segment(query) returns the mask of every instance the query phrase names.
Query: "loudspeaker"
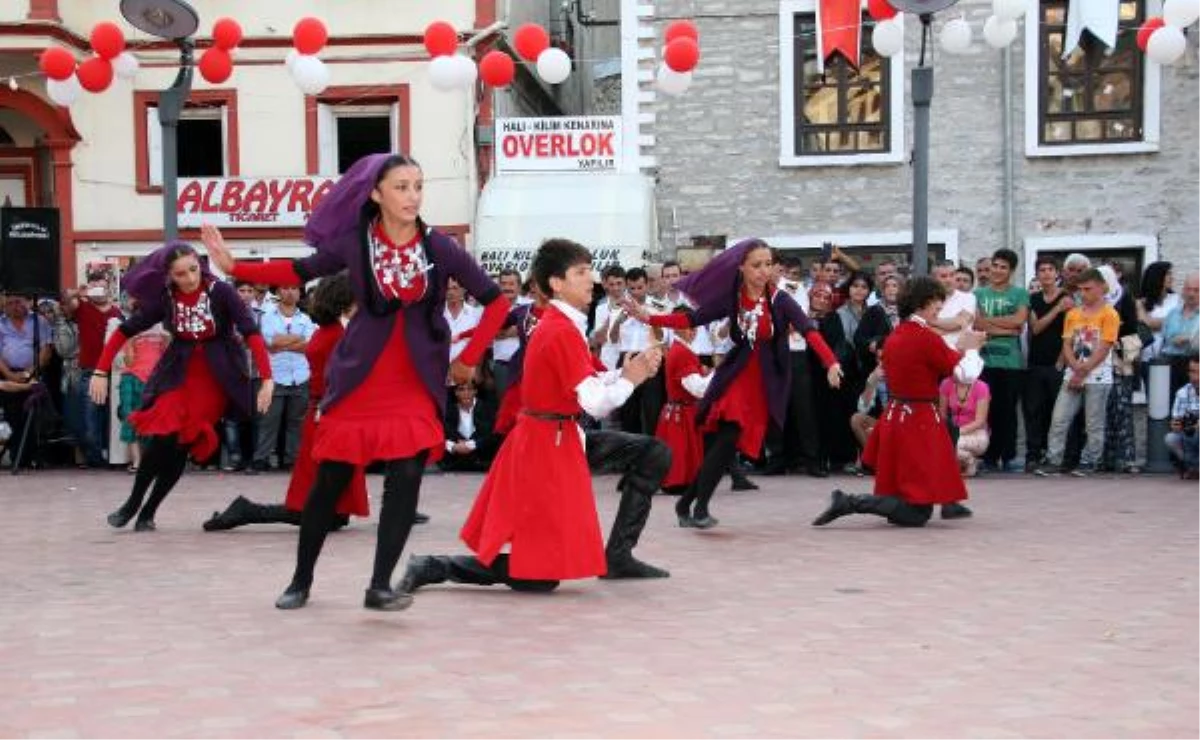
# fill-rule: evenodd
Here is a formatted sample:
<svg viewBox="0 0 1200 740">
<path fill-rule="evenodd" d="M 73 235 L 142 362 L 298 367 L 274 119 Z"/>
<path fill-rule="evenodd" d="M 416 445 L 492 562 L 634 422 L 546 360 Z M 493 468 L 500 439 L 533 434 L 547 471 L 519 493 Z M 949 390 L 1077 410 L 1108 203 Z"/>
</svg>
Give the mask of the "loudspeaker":
<svg viewBox="0 0 1200 740">
<path fill-rule="evenodd" d="M 60 214 L 58 208 L 25 208 L 8 207 L 0 209 L 0 288 L 10 291 L 31 294 L 57 296 L 61 293 L 60 274 Z"/>
</svg>

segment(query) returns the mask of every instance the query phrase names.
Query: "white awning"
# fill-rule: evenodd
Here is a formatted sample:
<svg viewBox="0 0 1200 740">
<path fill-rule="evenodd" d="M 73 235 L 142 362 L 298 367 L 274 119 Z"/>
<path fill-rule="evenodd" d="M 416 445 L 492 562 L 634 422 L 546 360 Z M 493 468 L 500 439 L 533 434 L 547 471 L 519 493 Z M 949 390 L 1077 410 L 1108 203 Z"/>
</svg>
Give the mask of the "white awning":
<svg viewBox="0 0 1200 740">
<path fill-rule="evenodd" d="M 592 251 L 597 271 L 610 264 L 618 263 L 627 268 L 643 265 L 648 255 L 658 253 L 657 222 L 652 178 L 639 174 L 554 173 L 550 174 L 497 176 L 487 183 L 478 203 L 473 245 L 474 254 L 490 274 L 510 267 L 527 275 L 533 254 L 544 240 L 557 237 L 575 240 Z"/>
</svg>

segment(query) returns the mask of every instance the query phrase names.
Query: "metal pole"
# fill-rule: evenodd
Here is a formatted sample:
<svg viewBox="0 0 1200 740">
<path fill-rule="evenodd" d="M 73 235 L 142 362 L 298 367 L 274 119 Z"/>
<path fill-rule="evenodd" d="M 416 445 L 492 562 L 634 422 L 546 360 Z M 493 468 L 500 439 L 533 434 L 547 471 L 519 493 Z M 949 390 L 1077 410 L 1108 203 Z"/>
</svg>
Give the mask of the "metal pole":
<svg viewBox="0 0 1200 740">
<path fill-rule="evenodd" d="M 1156 358 L 1148 364 L 1147 389 L 1146 472 L 1155 473 L 1171 473 L 1172 467 L 1165 441 L 1166 434 L 1169 430 L 1169 422 L 1171 401 L 1170 392 L 1170 363 L 1164 358 Z"/>
<path fill-rule="evenodd" d="M 162 134 L 162 163 L 163 219 L 164 241 L 170 241 L 178 238 L 177 187 L 178 171 L 177 126 L 183 108 L 191 90 L 193 77 L 193 42 L 189 39 L 178 40 L 180 50 L 180 70 L 171 87 L 160 93 L 158 111 Z"/>
<path fill-rule="evenodd" d="M 913 183 L 913 216 L 912 275 L 928 275 L 928 188 L 929 168 L 930 108 L 933 92 L 933 68 L 925 65 L 924 53 L 932 16 L 928 14 L 922 14 L 922 50 L 919 65 L 911 70 L 911 83 L 914 114 Z"/>
</svg>

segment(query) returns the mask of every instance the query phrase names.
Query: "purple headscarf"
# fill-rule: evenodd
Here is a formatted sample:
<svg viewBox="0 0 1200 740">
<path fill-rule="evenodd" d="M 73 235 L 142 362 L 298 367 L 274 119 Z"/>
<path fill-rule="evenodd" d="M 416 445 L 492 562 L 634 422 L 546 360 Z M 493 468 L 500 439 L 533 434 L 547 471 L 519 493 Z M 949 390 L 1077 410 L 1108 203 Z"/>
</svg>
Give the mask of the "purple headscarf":
<svg viewBox="0 0 1200 740">
<path fill-rule="evenodd" d="M 416 162 L 405 155 L 386 153 L 363 156 L 343 174 L 337 183 L 321 200 L 311 214 L 304 231 L 305 241 L 318 250 L 331 239 L 358 229 L 361 220 L 363 207 L 367 202 L 384 168 L 390 161 L 393 167 L 404 164 L 418 166 Z"/>
<path fill-rule="evenodd" d="M 765 242 L 757 238 L 749 238 L 723 251 L 698 271 L 679 280 L 676 284 L 676 289 L 685 295 L 697 309 L 703 306 L 728 305 L 736 301 L 735 292 L 739 284 L 740 274 L 739 269 L 747 253 L 754 249 L 767 246 Z"/>
<path fill-rule="evenodd" d="M 203 279 L 209 282 L 218 279 L 211 271 L 207 257 L 202 256 L 191 244 L 183 241 L 173 241 L 165 244 L 135 264 L 123 277 L 121 282 L 123 290 L 139 302 L 139 310 L 148 311 L 159 306 L 164 299 L 170 280 L 170 265 L 181 252 L 193 254 L 197 257 Z"/>
</svg>

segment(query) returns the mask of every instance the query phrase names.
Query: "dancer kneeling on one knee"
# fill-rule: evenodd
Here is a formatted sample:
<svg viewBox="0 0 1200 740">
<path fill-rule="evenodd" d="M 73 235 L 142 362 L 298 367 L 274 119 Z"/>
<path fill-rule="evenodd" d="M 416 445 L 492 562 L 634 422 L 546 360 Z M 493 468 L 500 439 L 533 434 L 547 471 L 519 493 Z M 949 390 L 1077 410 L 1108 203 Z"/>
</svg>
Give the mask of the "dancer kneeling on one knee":
<svg viewBox="0 0 1200 740">
<path fill-rule="evenodd" d="M 706 436 L 703 460 L 694 481 L 675 506 L 680 526 L 707 529 L 719 523 L 709 512 L 709 502 L 722 476 L 728 471 L 738 451 L 754 459 L 759 456 L 770 420 L 784 428 L 791 381 L 789 332 L 793 329 L 801 333 L 827 370 L 828 383 L 839 388 L 843 372 L 815 324 L 788 293 L 776 289 L 772 277 L 772 250 L 763 240 L 748 239 L 721 253 L 702 269 L 675 284 L 696 309 L 667 315 L 650 315 L 643 306 L 628 300 L 624 305 L 631 316 L 652 326 L 674 329 L 704 325 L 728 317 L 733 346 L 715 372 L 698 406 L 696 418 Z"/>
<path fill-rule="evenodd" d="M 891 396 L 867 443 L 862 460 L 876 472 L 874 495 L 850 495 L 834 490 L 829 508 L 812 522 L 819 527 L 848 514 L 859 513 L 881 516 L 899 526 L 923 526 L 930 518 L 934 505 L 943 504 L 943 519 L 971 515 L 959 502 L 968 497 L 948 430 L 938 410 L 939 381 L 953 373 L 958 382 L 968 383 L 979 375 L 984 365 L 978 351 L 985 339 L 984 333 L 963 330 L 953 350 L 928 326 L 937 316 L 945 299 L 945 290 L 935 279 L 920 277 L 908 281 L 898 303 L 902 322 L 885 341 L 883 360 Z"/>
<path fill-rule="evenodd" d="M 598 373 L 585 340 L 586 312 L 592 291 L 591 254 L 582 246 L 564 239 L 553 239 L 541 245 L 532 263 L 532 275 L 545 295 L 553 296 L 529 338 L 520 384 L 521 408 L 515 427 L 506 437 L 460 534 L 475 556 L 414 556 L 398 589 L 404 592 L 447 581 L 480 585 L 504 584 L 518 591 L 552 591 L 561 580 L 610 575 L 614 577 L 660 577 L 668 574 L 632 558 L 632 551 L 650 510 L 650 500 L 671 463 L 664 444 L 643 435 L 589 433 L 586 438 L 578 423 L 582 412 L 601 419 L 625 402 L 637 386 L 658 371 L 663 353 L 656 347 L 630 358 L 619 371 Z M 607 551 L 602 543 L 589 466 L 594 454 L 598 468 L 623 471 L 621 504 Z"/>
</svg>

